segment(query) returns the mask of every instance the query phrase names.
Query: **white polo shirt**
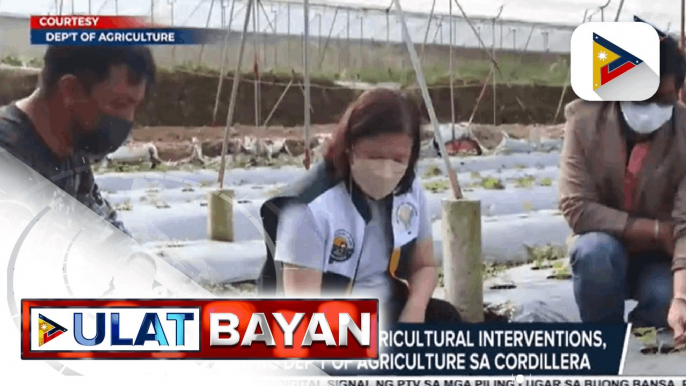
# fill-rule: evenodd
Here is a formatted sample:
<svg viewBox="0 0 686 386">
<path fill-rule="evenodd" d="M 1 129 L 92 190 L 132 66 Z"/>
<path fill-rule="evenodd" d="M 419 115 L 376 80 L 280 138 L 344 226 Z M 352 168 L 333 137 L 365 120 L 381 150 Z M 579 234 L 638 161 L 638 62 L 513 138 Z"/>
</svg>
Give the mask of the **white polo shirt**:
<svg viewBox="0 0 686 386">
<path fill-rule="evenodd" d="M 361 245 L 354 247 L 359 248 L 360 254 L 352 289 L 352 295 L 379 299 L 380 306 L 390 301 L 392 296 L 392 280 L 388 273 L 390 259 L 393 252 L 393 231 L 392 221 L 395 217 L 388 213 L 390 208 L 384 200 L 375 201 L 366 199 L 370 212 L 370 220 L 364 228 Z M 313 211 L 310 205 L 303 204 L 288 205 L 279 215 L 279 221 L 277 229 L 277 239 L 274 260 L 281 262 L 326 272 L 331 261 L 329 252 L 332 242 L 330 232 L 323 232 L 320 225 L 322 213 L 318 210 Z M 432 240 L 432 231 L 424 191 L 416 180 L 413 188 L 419 189 L 417 215 L 419 221 L 416 242 Z M 347 195 L 347 201 L 352 199 Z M 335 211 L 336 207 L 329 210 Z"/>
</svg>

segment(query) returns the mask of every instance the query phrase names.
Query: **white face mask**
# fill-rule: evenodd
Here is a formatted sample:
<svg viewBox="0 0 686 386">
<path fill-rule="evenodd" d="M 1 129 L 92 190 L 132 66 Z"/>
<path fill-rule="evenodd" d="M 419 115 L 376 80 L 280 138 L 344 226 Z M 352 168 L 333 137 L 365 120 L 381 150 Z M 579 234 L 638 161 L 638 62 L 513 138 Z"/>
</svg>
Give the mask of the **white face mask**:
<svg viewBox="0 0 686 386">
<path fill-rule="evenodd" d="M 673 105 L 665 106 L 654 103 L 644 104 L 638 104 L 631 102 L 622 101 L 620 104 L 621 110 L 626 121 L 630 128 L 637 133 L 642 134 L 650 134 L 657 130 L 672 117 L 673 111 Z"/>
<path fill-rule="evenodd" d="M 364 193 L 374 200 L 379 200 L 389 195 L 394 191 L 405 174 L 408 165 L 404 163 L 400 163 L 389 159 L 368 159 L 354 158 L 351 163 L 351 173 L 354 180 Z"/>
</svg>

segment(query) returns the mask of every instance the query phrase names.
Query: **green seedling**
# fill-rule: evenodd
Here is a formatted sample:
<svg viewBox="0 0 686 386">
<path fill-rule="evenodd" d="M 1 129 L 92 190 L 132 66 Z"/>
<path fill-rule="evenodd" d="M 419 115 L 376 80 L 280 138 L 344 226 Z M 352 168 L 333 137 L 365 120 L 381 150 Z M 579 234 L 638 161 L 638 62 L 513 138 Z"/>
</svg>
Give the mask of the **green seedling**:
<svg viewBox="0 0 686 386">
<path fill-rule="evenodd" d="M 529 258 L 528 260 L 534 264 L 531 270 L 539 270 L 552 268 L 551 262 L 565 258 L 564 248 L 552 245 L 538 246 L 532 247 L 525 245 L 526 250 Z"/>
<path fill-rule="evenodd" d="M 563 266 L 562 268 L 558 269 L 555 270 L 552 274 L 553 275 L 548 276 L 548 279 L 561 280 L 568 280 L 572 278 L 571 271 L 570 272 L 569 266 Z"/>
<path fill-rule="evenodd" d="M 552 185 L 552 180 L 549 178 L 544 178 L 540 180 L 539 183 L 540 186 L 545 186 L 547 187 Z"/>
<path fill-rule="evenodd" d="M 486 177 L 481 180 L 481 185 L 484 189 L 495 190 L 504 190 L 505 186 L 500 179 L 492 177 Z"/>
<path fill-rule="evenodd" d="M 424 178 L 428 178 L 440 176 L 442 175 L 442 171 L 439 167 L 435 165 L 430 165 L 425 171 L 423 175 Z"/>
<path fill-rule="evenodd" d="M 449 189 L 449 185 L 447 180 L 437 180 L 435 181 L 427 182 L 423 185 L 426 190 L 431 192 L 433 193 L 437 193 L 445 191 Z"/>
<path fill-rule="evenodd" d="M 494 278 L 506 271 L 506 266 L 504 265 L 492 263 L 484 263 L 483 270 L 483 279 L 484 281 L 489 279 Z"/>
<path fill-rule="evenodd" d="M 516 179 L 516 181 L 515 186 L 519 188 L 529 188 L 533 187 L 535 182 L 535 178 L 532 176 L 526 176 Z"/>
<path fill-rule="evenodd" d="M 23 63 L 20 59 L 14 56 L 10 55 L 9 55 L 5 57 L 0 61 L 2 64 L 6 64 L 12 66 L 17 66 L 22 67 Z"/>
<path fill-rule="evenodd" d="M 633 335 L 645 346 L 657 346 L 657 329 L 653 327 L 641 327 L 639 328 L 634 328 L 632 331 Z"/>
</svg>

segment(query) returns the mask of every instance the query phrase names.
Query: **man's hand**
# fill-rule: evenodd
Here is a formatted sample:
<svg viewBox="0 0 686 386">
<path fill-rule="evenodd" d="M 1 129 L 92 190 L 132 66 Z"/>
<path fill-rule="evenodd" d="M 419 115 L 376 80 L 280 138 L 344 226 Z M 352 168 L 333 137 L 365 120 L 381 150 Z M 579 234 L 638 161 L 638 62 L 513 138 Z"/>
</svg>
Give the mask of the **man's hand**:
<svg viewBox="0 0 686 386">
<path fill-rule="evenodd" d="M 405 306 L 399 318 L 399 323 L 424 323 L 426 310 L 426 307 L 422 307 L 408 302 Z"/>
<path fill-rule="evenodd" d="M 668 315 L 668 323 L 674 333 L 674 338 L 675 346 L 686 344 L 686 300 L 679 298 L 673 300 Z"/>
</svg>

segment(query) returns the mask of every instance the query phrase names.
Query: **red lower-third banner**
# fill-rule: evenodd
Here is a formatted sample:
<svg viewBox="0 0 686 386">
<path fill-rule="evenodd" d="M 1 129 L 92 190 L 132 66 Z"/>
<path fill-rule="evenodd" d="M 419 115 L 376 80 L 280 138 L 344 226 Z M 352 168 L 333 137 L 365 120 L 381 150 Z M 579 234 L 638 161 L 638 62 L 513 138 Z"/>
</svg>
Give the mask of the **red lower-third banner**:
<svg viewBox="0 0 686 386">
<path fill-rule="evenodd" d="M 23 299 L 22 304 L 22 359 L 298 359 L 365 359 L 378 358 L 378 300 L 340 300 L 315 299 L 299 300 L 221 300 L 217 299 L 195 300 L 170 299 L 165 300 L 57 300 Z"/>
</svg>

